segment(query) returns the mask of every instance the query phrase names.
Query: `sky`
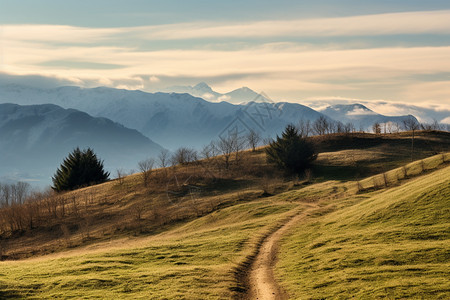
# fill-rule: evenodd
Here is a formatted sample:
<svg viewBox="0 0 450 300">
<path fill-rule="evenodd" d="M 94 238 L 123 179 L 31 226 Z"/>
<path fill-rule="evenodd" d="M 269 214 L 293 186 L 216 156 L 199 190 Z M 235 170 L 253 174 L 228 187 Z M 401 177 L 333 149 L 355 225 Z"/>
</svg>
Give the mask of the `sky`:
<svg viewBox="0 0 450 300">
<path fill-rule="evenodd" d="M 174 85 L 194 85 L 200 82 L 206 82 L 219 92 L 227 92 L 243 86 L 247 86 L 278 101 L 305 102 L 313 103 L 317 99 L 359 99 L 367 101 L 387 101 L 450 108 L 450 1 L 380 0 L 252 1 L 169 0 L 165 1 L 140 0 L 120 1 L 113 0 L 69 1 L 41 0 L 0 0 L 0 82 L 12 82 L 45 87 L 76 85 L 84 87 L 106 86 L 118 88 L 137 89 L 153 92 Z"/>
</svg>

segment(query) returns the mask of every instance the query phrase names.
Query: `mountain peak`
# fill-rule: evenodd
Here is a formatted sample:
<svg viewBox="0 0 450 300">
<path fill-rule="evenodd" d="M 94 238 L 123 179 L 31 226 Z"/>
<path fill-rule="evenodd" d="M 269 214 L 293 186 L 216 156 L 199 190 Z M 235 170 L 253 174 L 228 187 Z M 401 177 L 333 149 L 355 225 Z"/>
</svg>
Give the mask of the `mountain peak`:
<svg viewBox="0 0 450 300">
<path fill-rule="evenodd" d="M 199 83 L 192 88 L 197 89 L 198 89 L 211 91 L 212 89 L 208 84 L 204 82 L 201 82 Z"/>
<path fill-rule="evenodd" d="M 235 92 L 235 91 L 250 92 L 257 93 L 248 87 L 246 86 L 242 86 L 244 87 L 239 88 L 233 91 Z"/>
</svg>

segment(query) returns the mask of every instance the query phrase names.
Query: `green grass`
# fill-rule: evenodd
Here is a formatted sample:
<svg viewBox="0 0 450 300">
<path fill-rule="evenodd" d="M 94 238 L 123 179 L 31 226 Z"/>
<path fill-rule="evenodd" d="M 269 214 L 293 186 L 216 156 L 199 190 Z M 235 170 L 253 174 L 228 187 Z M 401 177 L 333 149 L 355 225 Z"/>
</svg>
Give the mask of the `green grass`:
<svg viewBox="0 0 450 300">
<path fill-rule="evenodd" d="M 45 257 L 15 262 L 0 262 L 0 298 L 76 298 L 80 298 L 177 299 L 211 299 L 230 298 L 233 293 L 233 288 L 236 284 L 232 270 L 247 255 L 253 251 L 253 244 L 259 236 L 267 231 L 271 225 L 284 217 L 288 211 L 297 206 L 291 203 L 268 199 L 237 205 L 214 212 L 168 232 L 140 242 L 127 245 L 125 240 L 122 249 L 107 249 L 90 252 L 81 250 L 72 254 L 67 254 L 60 258 Z"/>
<path fill-rule="evenodd" d="M 276 274 L 293 299 L 345 299 L 354 297 L 361 299 L 375 298 L 398 299 L 407 298 L 430 299 L 448 299 L 450 295 L 450 220 L 450 167 L 446 167 L 392 188 L 330 201 L 327 203 L 342 202 L 331 206 L 334 211 L 324 214 L 313 214 L 306 220 L 300 224 L 288 235 L 284 237 L 281 247 L 280 259 L 277 265 Z"/>
</svg>

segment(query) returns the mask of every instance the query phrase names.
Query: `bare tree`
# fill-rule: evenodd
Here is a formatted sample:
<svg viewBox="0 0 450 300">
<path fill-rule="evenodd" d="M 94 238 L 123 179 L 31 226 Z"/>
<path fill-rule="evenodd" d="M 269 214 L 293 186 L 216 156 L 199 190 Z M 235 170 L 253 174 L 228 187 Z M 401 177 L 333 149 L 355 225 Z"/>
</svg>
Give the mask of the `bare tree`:
<svg viewBox="0 0 450 300">
<path fill-rule="evenodd" d="M 372 127 L 373 131 L 373 133 L 378 134 L 376 135 L 381 134 L 381 127 L 380 123 L 376 122 L 375 122 Z"/>
<path fill-rule="evenodd" d="M 338 126 L 338 122 L 335 121 L 331 121 L 327 123 L 329 124 L 328 126 L 328 130 L 327 132 L 328 134 L 332 133 L 336 133 L 337 131 Z"/>
<path fill-rule="evenodd" d="M 170 158 L 169 151 L 166 149 L 162 149 L 158 155 L 157 160 L 158 158 L 159 166 L 163 169 L 162 171 L 165 179 L 166 177 L 167 179 L 167 172 L 168 174 L 167 167 L 169 166 L 170 160 L 169 162 Z"/>
<path fill-rule="evenodd" d="M 147 187 L 149 182 L 150 176 L 153 169 L 154 163 L 154 159 L 150 158 L 139 162 L 138 165 L 139 169 L 141 172 L 143 180 L 144 186 Z"/>
<path fill-rule="evenodd" d="M 122 169 L 117 169 L 116 172 L 116 177 L 119 184 L 119 185 L 123 185 L 124 181 L 124 176 L 125 178 L 126 172 Z"/>
<path fill-rule="evenodd" d="M 212 156 L 212 148 L 211 143 L 203 146 L 201 151 L 200 152 L 201 158 L 206 159 L 204 160 L 209 160 Z"/>
<path fill-rule="evenodd" d="M 344 127 L 344 133 L 351 133 L 356 131 L 354 124 L 350 122 L 349 122 L 345 124 Z"/>
<path fill-rule="evenodd" d="M 441 128 L 441 126 L 437 120 L 433 120 L 433 123 L 429 124 L 430 123 L 422 123 L 420 124 L 420 128 L 423 130 L 431 131 L 432 130 L 440 130 Z"/>
<path fill-rule="evenodd" d="M 312 130 L 311 122 L 308 118 L 305 122 L 303 119 L 299 119 L 301 120 L 298 122 L 297 128 L 300 135 L 304 137 L 308 137 L 311 134 Z"/>
<path fill-rule="evenodd" d="M 138 232 L 141 233 L 142 231 L 142 217 L 145 210 L 145 207 L 143 203 L 141 202 L 142 203 L 137 203 L 132 206 L 131 209 L 131 213 L 133 217 L 133 220 L 136 224 L 138 228 Z"/>
<path fill-rule="evenodd" d="M 329 123 L 327 119 L 323 116 L 321 116 L 313 122 L 312 127 L 313 130 L 315 134 L 319 135 L 323 135 L 327 133 L 329 130 Z"/>
<path fill-rule="evenodd" d="M 12 202 L 16 203 L 17 204 L 23 204 L 25 200 L 29 193 L 31 187 L 29 183 L 23 182 L 19 182 L 15 184 L 12 184 L 10 190 L 11 190 Z"/>
<path fill-rule="evenodd" d="M 169 162 L 169 151 L 166 149 L 162 149 L 158 155 L 158 159 L 159 165 L 161 168 L 166 168 L 168 166 Z"/>
<path fill-rule="evenodd" d="M 411 148 L 411 161 L 413 161 L 414 145 L 415 131 L 419 128 L 419 124 L 416 118 L 410 115 L 404 120 L 403 121 L 403 125 L 406 131 L 412 131 Z"/>
<path fill-rule="evenodd" d="M 256 148 L 259 144 L 261 140 L 261 135 L 256 131 L 255 131 L 252 129 L 247 133 L 246 138 L 248 145 L 252 148 L 252 152 L 255 152 Z"/>
<path fill-rule="evenodd" d="M 231 138 L 235 141 L 233 143 L 234 147 L 235 159 L 236 164 L 240 164 L 240 155 L 243 150 L 244 150 L 246 142 L 245 137 L 240 135 L 236 132 L 235 132 L 231 134 Z"/>
<path fill-rule="evenodd" d="M 344 130 L 345 126 L 342 122 L 338 121 L 336 123 L 336 132 L 339 133 L 344 133 Z"/>
<path fill-rule="evenodd" d="M 220 139 L 217 143 L 218 148 L 222 155 L 225 165 L 225 169 L 229 170 L 230 162 L 231 154 L 232 154 L 235 148 L 235 143 L 236 141 L 232 135 L 228 136 Z"/>
<path fill-rule="evenodd" d="M 0 187 L 0 205 L 3 207 L 8 207 L 11 203 L 10 204 L 11 198 L 11 188 L 9 184 L 5 184 Z"/>
<path fill-rule="evenodd" d="M 181 147 L 176 150 L 172 158 L 176 163 L 181 164 L 187 164 L 191 162 L 196 161 L 198 158 L 197 151 L 191 148 L 183 147 Z"/>
<path fill-rule="evenodd" d="M 398 122 L 394 122 L 396 123 L 393 123 L 393 132 L 395 133 L 399 133 L 401 129 L 401 127 L 399 123 Z"/>
</svg>

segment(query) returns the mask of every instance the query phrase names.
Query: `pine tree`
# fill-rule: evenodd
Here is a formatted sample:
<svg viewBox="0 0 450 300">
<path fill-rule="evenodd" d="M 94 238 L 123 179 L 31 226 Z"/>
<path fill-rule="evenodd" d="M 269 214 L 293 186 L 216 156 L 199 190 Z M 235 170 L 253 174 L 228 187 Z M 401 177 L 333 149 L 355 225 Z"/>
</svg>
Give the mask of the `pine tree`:
<svg viewBox="0 0 450 300">
<path fill-rule="evenodd" d="M 281 137 L 277 136 L 276 140 L 270 143 L 266 150 L 267 162 L 274 163 L 279 167 L 290 173 L 299 173 L 308 167 L 312 161 L 316 159 L 317 155 L 314 150 L 312 144 L 299 134 L 297 129 L 292 125 L 288 125 L 283 132 Z"/>
<path fill-rule="evenodd" d="M 91 148 L 81 150 L 77 147 L 66 157 L 52 178 L 53 184 L 52 188 L 57 192 L 76 189 L 85 186 L 101 183 L 107 181 L 109 178 L 109 172 L 104 171 L 103 161 L 99 160 L 94 152 Z"/>
</svg>

